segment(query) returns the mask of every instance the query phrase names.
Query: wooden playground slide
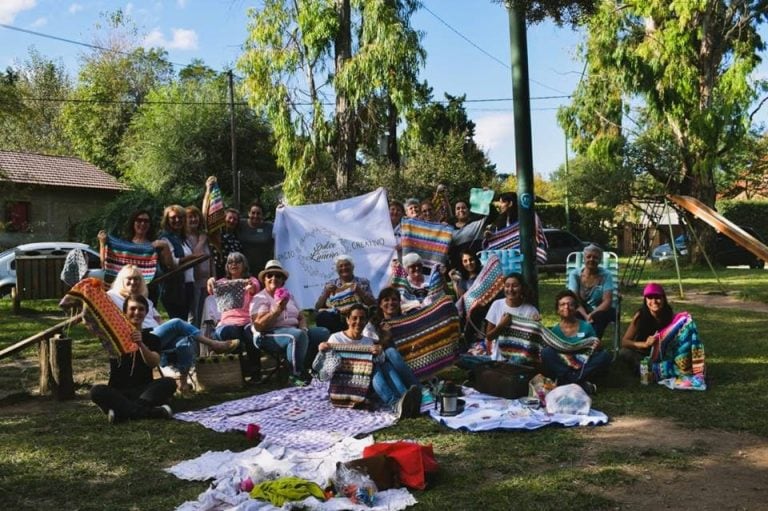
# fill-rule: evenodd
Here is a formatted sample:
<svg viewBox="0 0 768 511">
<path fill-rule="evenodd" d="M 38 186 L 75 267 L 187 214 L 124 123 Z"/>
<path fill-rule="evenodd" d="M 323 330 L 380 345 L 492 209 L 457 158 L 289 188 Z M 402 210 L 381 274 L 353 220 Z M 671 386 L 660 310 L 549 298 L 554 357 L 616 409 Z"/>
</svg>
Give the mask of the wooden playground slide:
<svg viewBox="0 0 768 511">
<path fill-rule="evenodd" d="M 669 194 L 668 198 L 676 204 L 711 226 L 718 232 L 727 236 L 737 244 L 750 252 L 763 261 L 768 261 L 768 247 L 755 238 L 738 226 L 695 198 L 688 196 L 682 196 Z"/>
</svg>

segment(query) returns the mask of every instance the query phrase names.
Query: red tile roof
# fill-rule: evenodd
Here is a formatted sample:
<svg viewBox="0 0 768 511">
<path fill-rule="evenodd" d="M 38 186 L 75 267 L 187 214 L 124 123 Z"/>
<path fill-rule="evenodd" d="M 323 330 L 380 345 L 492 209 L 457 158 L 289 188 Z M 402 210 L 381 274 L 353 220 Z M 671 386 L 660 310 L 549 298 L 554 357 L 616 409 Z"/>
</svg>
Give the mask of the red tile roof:
<svg viewBox="0 0 768 511">
<path fill-rule="evenodd" d="M 127 190 L 128 187 L 106 172 L 91 164 L 74 157 L 55 156 L 9 151 L 0 151 L 0 182 L 5 181 L 11 182 L 52 186 L 108 190 Z"/>
</svg>

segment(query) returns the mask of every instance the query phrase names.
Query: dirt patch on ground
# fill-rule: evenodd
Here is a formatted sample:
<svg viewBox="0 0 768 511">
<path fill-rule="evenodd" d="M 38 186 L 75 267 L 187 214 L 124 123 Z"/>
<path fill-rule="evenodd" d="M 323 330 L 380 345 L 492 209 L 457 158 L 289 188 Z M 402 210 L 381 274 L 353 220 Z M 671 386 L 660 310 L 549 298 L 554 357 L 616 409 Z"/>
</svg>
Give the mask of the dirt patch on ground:
<svg viewBox="0 0 768 511">
<path fill-rule="evenodd" d="M 618 509 L 647 509 L 750 510 L 767 509 L 766 492 L 768 477 L 768 441 L 753 435 L 711 430 L 689 430 L 670 420 L 654 418 L 622 417 L 603 427 L 580 430 L 589 440 L 582 461 L 585 465 L 600 466 L 600 458 L 619 459 L 618 467 L 629 479 L 628 484 L 610 485 L 599 488 L 602 494 L 621 504 Z"/>
<path fill-rule="evenodd" d="M 724 309 L 734 309 L 768 313 L 768 304 L 760 302 L 739 300 L 736 296 L 711 293 L 686 293 L 685 298 L 681 299 L 677 297 L 674 298 L 674 304 L 681 304 L 689 303 L 704 307 L 710 307 Z"/>
</svg>

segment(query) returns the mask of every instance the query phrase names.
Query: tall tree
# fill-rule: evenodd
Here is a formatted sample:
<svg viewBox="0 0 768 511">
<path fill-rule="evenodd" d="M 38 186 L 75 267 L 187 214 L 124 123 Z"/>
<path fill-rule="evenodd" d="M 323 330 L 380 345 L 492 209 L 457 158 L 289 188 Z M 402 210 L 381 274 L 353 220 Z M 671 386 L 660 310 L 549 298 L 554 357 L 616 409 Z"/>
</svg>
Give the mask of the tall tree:
<svg viewBox="0 0 768 511">
<path fill-rule="evenodd" d="M 34 49 L 30 49 L 28 58 L 17 66 L 15 70 L 9 70 L 7 76 L 15 89 L 18 115 L 13 115 L 0 117 L 0 147 L 5 149 L 52 154 L 66 154 L 68 145 L 60 124 L 60 112 L 71 88 L 71 84 L 62 63 L 47 59 Z"/>
<path fill-rule="evenodd" d="M 415 71 L 423 57 L 418 33 L 410 27 L 409 18 L 418 5 L 417 0 L 265 0 L 263 7 L 249 12 L 251 20 L 246 50 L 238 65 L 246 76 L 244 84 L 248 97 L 259 110 L 265 112 L 275 132 L 277 161 L 285 170 L 284 192 L 290 203 L 330 198 L 349 192 L 349 179 L 353 174 L 362 140 L 371 141 L 371 132 L 381 132 L 383 124 L 361 124 L 359 115 L 371 102 L 386 95 L 399 112 L 406 112 L 412 103 Z M 326 106 L 332 102 L 335 106 L 334 112 L 328 112 Z"/>
<path fill-rule="evenodd" d="M 107 18 L 107 35 L 93 45 L 104 49 L 97 49 L 85 56 L 71 100 L 62 110 L 62 120 L 73 149 L 79 156 L 116 176 L 121 175 L 117 159 L 122 137 L 129 125 L 133 115 L 152 88 L 169 82 L 174 74 L 164 50 L 137 47 L 138 41 L 135 30 L 130 27 L 130 21 L 118 10 Z"/>
<path fill-rule="evenodd" d="M 203 192 L 203 185 L 208 175 L 216 175 L 225 194 L 232 194 L 230 155 L 230 117 L 227 99 L 227 74 L 206 78 L 197 73 L 194 79 L 188 79 L 154 89 L 147 97 L 146 101 L 135 114 L 121 145 L 121 167 L 125 169 L 125 177 L 131 184 L 146 189 L 156 195 L 182 195 L 193 196 Z M 259 196 L 263 187 L 278 183 L 283 176 L 277 169 L 272 150 L 272 137 L 266 123 L 240 99 L 236 97 L 236 142 L 242 194 L 248 200 Z"/>
</svg>

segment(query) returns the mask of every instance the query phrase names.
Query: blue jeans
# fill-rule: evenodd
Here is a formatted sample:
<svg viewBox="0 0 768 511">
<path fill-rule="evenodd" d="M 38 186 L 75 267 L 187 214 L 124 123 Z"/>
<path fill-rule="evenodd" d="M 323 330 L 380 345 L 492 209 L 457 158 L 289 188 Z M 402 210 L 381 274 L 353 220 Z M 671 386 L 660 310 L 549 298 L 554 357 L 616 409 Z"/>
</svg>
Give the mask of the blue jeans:
<svg viewBox="0 0 768 511">
<path fill-rule="evenodd" d="M 254 344 L 252 330 L 250 324 L 243 326 L 231 325 L 217 326 L 214 332 L 214 337 L 218 340 L 240 339 L 239 352 L 242 353 L 243 347 L 247 355 L 248 365 L 243 367 L 244 373 L 254 377 L 259 376 L 261 352 Z"/>
<path fill-rule="evenodd" d="M 312 357 L 311 361 L 318 350 L 318 345 L 329 338 L 330 333 L 326 328 L 318 327 L 312 327 L 307 330 L 291 327 L 281 327 L 273 330 L 255 335 L 254 340 L 256 347 L 272 351 L 278 351 L 285 350 L 287 359 L 291 362 L 293 374 L 298 376 L 305 372 L 305 364 L 308 352 Z"/>
<path fill-rule="evenodd" d="M 407 387 L 414 385 L 419 386 L 419 381 L 416 377 L 412 369 L 410 368 L 396 348 L 391 347 L 384 350 L 386 361 L 397 373 L 400 378 Z"/>
<path fill-rule="evenodd" d="M 387 348 L 384 352 L 384 361 L 375 364 L 372 385 L 375 392 L 384 404 L 392 407 L 408 389 L 413 385 L 418 385 L 419 383 L 410 367 L 409 367 L 400 354 L 395 348 Z"/>
<path fill-rule="evenodd" d="M 178 318 L 172 318 L 152 330 L 151 333 L 160 338 L 161 344 L 161 365 L 165 366 L 170 365 L 167 354 L 171 352 L 175 353 L 175 360 L 172 365 L 180 371 L 187 370 L 193 365 L 196 358 L 196 342 L 195 337 L 200 334 L 200 330 L 189 323 Z"/>
<path fill-rule="evenodd" d="M 611 354 L 604 350 L 594 352 L 580 370 L 576 370 L 567 365 L 559 356 L 558 351 L 546 345 L 541 352 L 541 357 L 544 368 L 544 373 L 548 376 L 557 380 L 558 385 L 585 382 L 591 374 L 607 369 L 611 362 Z"/>
</svg>

